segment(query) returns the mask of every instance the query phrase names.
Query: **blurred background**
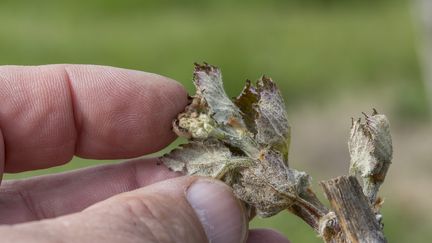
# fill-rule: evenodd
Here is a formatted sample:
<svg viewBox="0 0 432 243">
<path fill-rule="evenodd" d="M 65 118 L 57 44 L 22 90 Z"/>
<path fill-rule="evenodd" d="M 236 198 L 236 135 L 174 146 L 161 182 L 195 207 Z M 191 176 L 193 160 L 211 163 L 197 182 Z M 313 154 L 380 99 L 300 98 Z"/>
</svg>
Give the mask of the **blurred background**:
<svg viewBox="0 0 432 243">
<path fill-rule="evenodd" d="M 115 66 L 157 73 L 173 78 L 184 84 L 190 93 L 194 92 L 191 82 L 193 63 L 205 61 L 221 67 L 228 95 L 237 96 L 247 78 L 254 80 L 265 74 L 273 78 L 283 91 L 293 131 L 290 164 L 296 169 L 308 171 L 314 179 L 314 186 L 323 196 L 316 182 L 346 173 L 349 159 L 347 141 L 351 117 L 359 117 L 362 111 L 369 112 L 374 108 L 388 116 L 391 122 L 394 147 L 394 161 L 380 195 L 385 198 L 384 211 L 385 234 L 390 242 L 424 242 L 432 238 L 432 153 L 431 96 L 426 87 L 432 87 L 432 44 L 432 27 L 426 27 L 432 7 L 424 7 L 432 1 L 425 0 L 422 8 L 421 1 L 393 0 L 274 0 L 260 1 L 256 0 L 156 1 L 124 0 L 77 0 L 68 2 L 49 0 L 29 1 L 1 0 L 0 5 L 0 64 L 36 65 L 54 63 L 83 63 Z M 294 215 L 283 213 L 269 219 L 254 219 L 251 227 L 272 227 L 281 231 L 294 242 L 320 242 L 312 230 Z M 46 170 L 6 175 L 6 179 L 16 179 L 117 161 L 93 161 L 76 158 L 70 164 Z M 162 154 L 173 146 L 157 154 Z"/>
</svg>

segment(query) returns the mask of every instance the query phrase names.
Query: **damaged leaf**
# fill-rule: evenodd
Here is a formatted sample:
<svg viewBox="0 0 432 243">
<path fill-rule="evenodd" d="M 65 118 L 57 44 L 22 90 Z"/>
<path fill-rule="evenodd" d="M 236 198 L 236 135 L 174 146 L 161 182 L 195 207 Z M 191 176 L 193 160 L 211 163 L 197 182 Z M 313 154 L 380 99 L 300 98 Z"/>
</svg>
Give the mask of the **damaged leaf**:
<svg viewBox="0 0 432 243">
<path fill-rule="evenodd" d="M 175 150 L 161 158 L 165 165 L 175 171 L 190 175 L 209 176 L 220 179 L 233 188 L 235 195 L 240 199 L 256 209 L 257 214 L 263 217 L 271 216 L 288 207 L 298 201 L 300 195 L 308 189 L 310 182 L 310 178 L 306 173 L 295 170 L 288 167 L 288 153 L 290 138 L 290 128 L 282 96 L 275 84 L 270 78 L 262 77 L 254 88 L 249 81 L 241 94 L 233 101 L 227 97 L 223 87 L 221 74 L 219 68 L 206 64 L 202 65 L 196 64 L 194 72 L 194 83 L 196 87 L 196 92 L 191 102 L 173 123 L 174 130 L 178 135 L 190 138 L 190 143 L 185 145 L 180 149 Z"/>
<path fill-rule="evenodd" d="M 281 210 L 289 207 L 296 202 L 299 192 L 303 192 L 309 187 L 310 181 L 310 177 L 304 172 L 300 172 L 296 170 L 288 168 L 283 161 L 282 155 L 272 150 L 265 151 L 261 159 L 251 166 L 241 171 L 241 175 L 238 179 L 238 183 L 233 184 L 234 193 L 241 199 L 249 204 L 254 206 L 258 209 L 257 214 L 262 217 L 268 217 L 277 213 Z"/>
<path fill-rule="evenodd" d="M 239 106 L 244 115 L 244 119 L 247 121 L 248 127 L 254 135 L 257 142 L 264 146 L 271 146 L 283 154 L 283 158 L 286 164 L 288 163 L 288 156 L 291 132 L 289 123 L 287 117 L 286 109 L 283 98 L 279 90 L 270 78 L 263 76 L 257 83 L 256 87 L 253 87 L 250 82 L 248 82 L 242 92 L 236 100 L 236 105 Z"/>
<path fill-rule="evenodd" d="M 181 172 L 185 174 L 203 176 L 208 176 L 219 179 L 223 178 L 229 172 L 235 170 L 243 165 L 245 166 L 251 164 L 251 160 L 244 156 L 239 156 L 233 155 L 229 149 L 222 143 L 216 140 L 204 140 L 206 141 L 199 142 L 193 141 L 184 145 L 180 148 L 175 150 L 163 157 L 163 162 L 170 168 L 175 171 Z"/>
<path fill-rule="evenodd" d="M 258 105 L 259 97 L 258 91 L 252 85 L 250 80 L 247 80 L 244 88 L 240 95 L 235 99 L 235 103 L 239 108 L 243 116 L 244 121 L 249 131 L 256 135 L 257 132 L 256 126 L 255 122 L 258 116 L 257 105 Z"/>
<path fill-rule="evenodd" d="M 216 122 L 220 124 L 225 124 L 231 120 L 236 119 L 239 125 L 243 125 L 242 118 L 240 114 L 240 111 L 227 96 L 227 95 L 223 87 L 222 76 L 220 70 L 213 66 L 209 65 L 202 65 L 196 64 L 194 72 L 194 83 L 196 87 L 196 95 L 202 97 L 206 102 L 208 106 L 209 113 Z"/>
<path fill-rule="evenodd" d="M 173 125 L 174 129 L 179 136 L 184 136 L 195 139 L 209 139 L 211 138 L 219 140 L 238 148 L 248 155 L 254 157 L 259 153 L 257 146 L 256 141 L 252 139 L 251 134 L 248 130 L 243 120 L 240 109 L 228 98 L 224 90 L 220 70 L 213 66 L 206 64 L 202 65 L 196 64 L 194 71 L 194 83 L 196 87 L 196 93 L 193 97 L 191 104 L 186 107 L 184 112 L 179 114 Z"/>
</svg>

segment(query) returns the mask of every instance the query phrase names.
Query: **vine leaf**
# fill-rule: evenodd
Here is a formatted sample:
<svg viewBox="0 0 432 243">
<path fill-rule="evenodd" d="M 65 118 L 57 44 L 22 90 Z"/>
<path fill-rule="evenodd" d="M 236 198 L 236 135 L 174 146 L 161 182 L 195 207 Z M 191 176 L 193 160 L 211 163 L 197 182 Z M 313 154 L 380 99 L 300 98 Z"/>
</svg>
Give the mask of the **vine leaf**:
<svg viewBox="0 0 432 243">
<path fill-rule="evenodd" d="M 286 109 L 283 98 L 279 90 L 270 78 L 263 76 L 257 82 L 256 87 L 253 87 L 249 80 L 247 83 L 241 94 L 237 97 L 235 102 L 236 104 L 244 114 L 244 118 L 249 129 L 253 132 L 258 143 L 264 146 L 269 145 L 282 153 L 284 160 L 287 164 L 291 133 L 291 129 L 287 117 Z"/>
<path fill-rule="evenodd" d="M 261 160 L 256 162 L 254 165 L 242 170 L 236 184 L 233 184 L 233 188 L 236 195 L 241 199 L 251 205 L 255 206 L 258 216 L 265 217 L 270 217 L 287 208 L 296 202 L 299 197 L 299 193 L 306 191 L 310 184 L 310 178 L 305 172 L 301 172 L 287 167 L 283 162 L 281 154 L 273 150 L 269 150 L 264 153 Z"/>
<path fill-rule="evenodd" d="M 197 96 L 201 96 L 207 102 L 210 112 L 210 113 L 215 121 L 220 124 L 227 124 L 231 120 L 236 119 L 238 123 L 243 123 L 239 108 L 228 98 L 224 89 L 223 86 L 221 73 L 219 69 L 213 66 L 205 64 L 203 65 L 195 64 L 194 77 L 194 83 L 197 89 Z"/>
<path fill-rule="evenodd" d="M 180 148 L 176 149 L 162 157 L 163 162 L 174 171 L 190 175 L 207 176 L 219 179 L 227 175 L 227 173 L 240 167 L 245 164 L 250 164 L 251 162 L 249 158 L 242 156 L 234 156 L 231 152 L 224 144 L 216 140 L 205 140 L 203 141 L 194 141 L 184 145 Z"/>
<path fill-rule="evenodd" d="M 262 77 L 254 88 L 248 81 L 241 95 L 233 102 L 227 96 L 223 88 L 222 77 L 219 68 L 206 64 L 196 64 L 194 71 L 194 83 L 196 87 L 196 93 L 192 98 L 191 102 L 173 123 L 173 129 L 179 135 L 189 138 L 190 142 L 179 149 L 174 150 L 161 158 L 165 165 L 175 171 L 179 171 L 188 175 L 208 176 L 222 180 L 231 187 L 238 198 L 256 209 L 257 215 L 264 217 L 271 216 L 287 208 L 299 200 L 299 196 L 309 188 L 310 178 L 306 173 L 295 170 L 288 167 L 288 151 L 290 136 L 290 129 L 282 96 L 275 84 L 270 78 Z"/>
</svg>

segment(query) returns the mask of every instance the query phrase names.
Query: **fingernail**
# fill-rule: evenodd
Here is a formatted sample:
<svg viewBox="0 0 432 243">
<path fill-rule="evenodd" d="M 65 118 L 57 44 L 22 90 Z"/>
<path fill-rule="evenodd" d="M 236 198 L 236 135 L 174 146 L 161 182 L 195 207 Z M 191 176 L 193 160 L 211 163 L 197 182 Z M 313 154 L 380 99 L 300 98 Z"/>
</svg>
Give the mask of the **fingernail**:
<svg viewBox="0 0 432 243">
<path fill-rule="evenodd" d="M 187 191 L 187 199 L 194 210 L 202 225 L 207 236 L 209 242 L 214 243 L 237 243 L 245 241 L 247 229 L 246 216 L 240 203 L 234 196 L 229 187 L 220 182 L 201 179 L 192 184 Z"/>
</svg>

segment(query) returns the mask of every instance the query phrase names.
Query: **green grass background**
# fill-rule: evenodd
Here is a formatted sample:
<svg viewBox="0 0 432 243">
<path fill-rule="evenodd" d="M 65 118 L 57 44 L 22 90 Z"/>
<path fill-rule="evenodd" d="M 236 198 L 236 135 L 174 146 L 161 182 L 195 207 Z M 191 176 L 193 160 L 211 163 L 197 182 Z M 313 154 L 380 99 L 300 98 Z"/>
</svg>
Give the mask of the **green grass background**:
<svg viewBox="0 0 432 243">
<path fill-rule="evenodd" d="M 38 1 L 6 1 L 0 1 L 0 64 L 35 65 L 53 63 L 86 63 L 116 66 L 158 73 L 179 80 L 193 93 L 191 83 L 192 63 L 205 61 L 219 66 L 223 71 L 226 88 L 232 97 L 241 90 L 246 78 L 256 79 L 263 74 L 267 74 L 277 81 L 283 92 L 289 109 L 303 103 L 320 103 L 333 99 L 332 95 L 338 92 L 355 92 L 376 87 L 390 87 L 398 93 L 393 103 L 396 114 L 403 120 L 425 119 L 427 110 L 424 91 L 421 84 L 412 11 L 409 1 L 353 1 L 322 0 L 304 1 L 233 1 L 224 0 L 198 1 L 116 1 L 112 0 Z M 390 242 L 419 242 L 432 235 L 430 229 L 416 222 L 419 217 L 395 202 L 388 202 L 384 208 L 386 234 Z M 294 242 L 320 242 L 313 232 L 295 216 L 284 213 L 270 219 L 252 221 L 252 227 L 271 227 L 279 229 Z M 6 174 L 5 179 L 17 179 L 43 174 L 64 171 L 114 161 L 93 161 L 76 158 L 69 164 L 51 169 L 15 174 Z"/>
</svg>

